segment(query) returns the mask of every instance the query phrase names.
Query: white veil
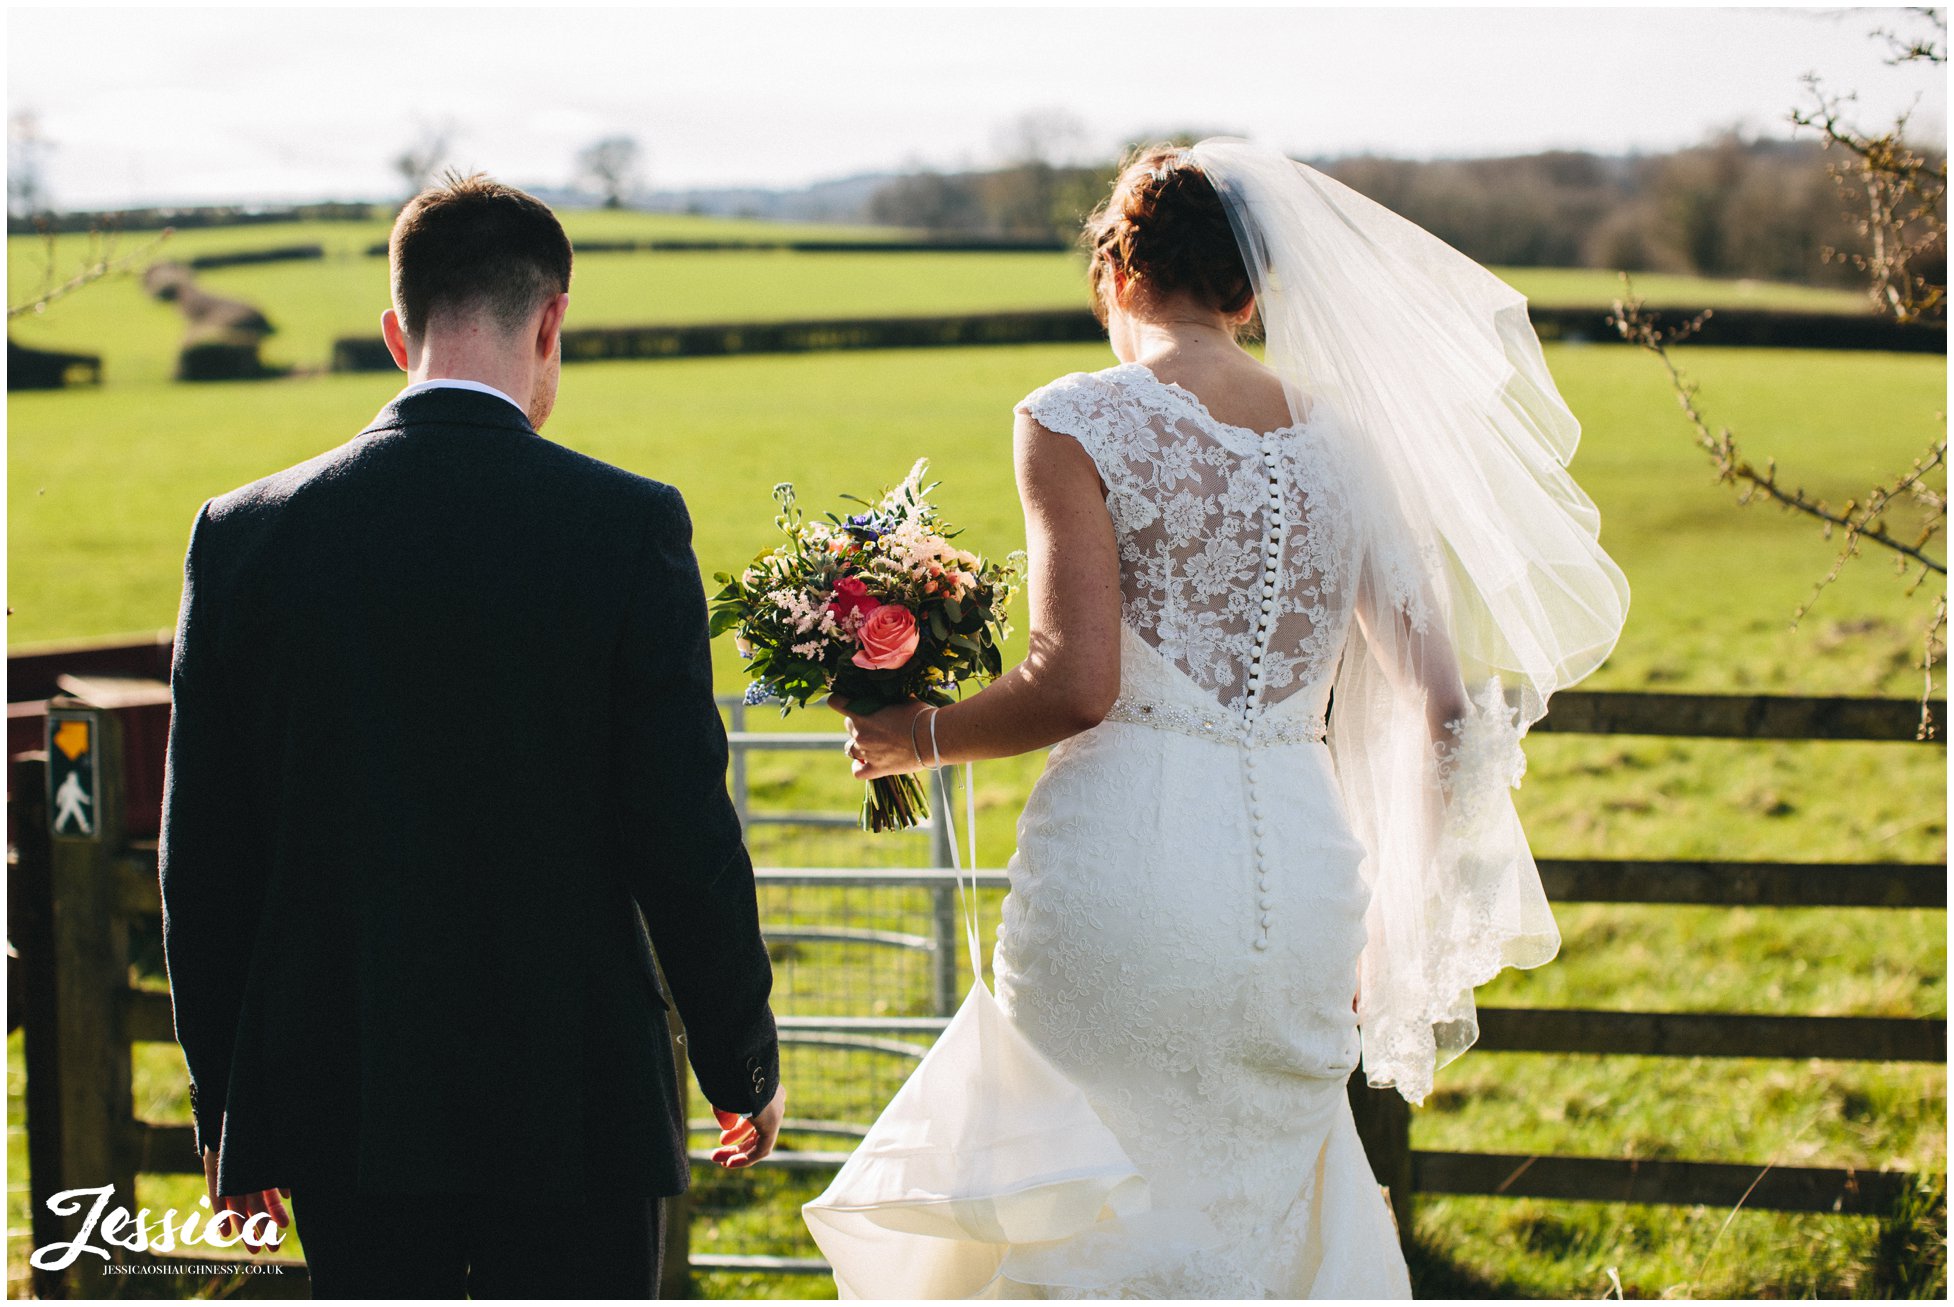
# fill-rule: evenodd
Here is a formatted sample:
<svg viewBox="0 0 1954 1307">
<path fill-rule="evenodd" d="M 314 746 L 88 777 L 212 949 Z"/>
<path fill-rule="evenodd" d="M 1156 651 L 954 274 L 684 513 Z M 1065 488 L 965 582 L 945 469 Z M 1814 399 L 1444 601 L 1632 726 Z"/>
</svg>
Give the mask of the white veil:
<svg viewBox="0 0 1954 1307">
<path fill-rule="evenodd" d="M 1358 478 L 1364 542 L 1356 585 L 1359 617 L 1335 679 L 1329 743 L 1352 826 L 1367 848 L 1368 938 L 1360 964 L 1359 1015 L 1367 1080 L 1418 1103 L 1430 1092 L 1434 1072 L 1478 1038 L 1472 991 L 1506 966 L 1536 967 L 1553 957 L 1560 940 L 1510 795 L 1525 766 L 1519 740 L 1545 712 L 1549 694 L 1590 674 L 1614 648 L 1626 616 L 1627 580 L 1598 544 L 1598 511 L 1566 471 L 1580 428 L 1551 381 L 1521 294 L 1424 230 L 1321 173 L 1267 148 L 1225 138 L 1203 141 L 1188 152 L 1222 196 L 1252 280 L 1272 367 L 1283 377 L 1294 417 L 1331 422 Z"/>
</svg>

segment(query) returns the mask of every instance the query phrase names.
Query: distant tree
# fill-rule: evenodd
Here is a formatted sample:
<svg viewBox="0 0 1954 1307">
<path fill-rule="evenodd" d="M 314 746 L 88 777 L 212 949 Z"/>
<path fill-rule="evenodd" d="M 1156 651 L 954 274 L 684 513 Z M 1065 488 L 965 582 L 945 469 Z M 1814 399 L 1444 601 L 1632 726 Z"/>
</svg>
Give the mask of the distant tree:
<svg viewBox="0 0 1954 1307">
<path fill-rule="evenodd" d="M 1655 220 L 1645 203 L 1626 202 L 1605 215 L 1583 238 L 1581 263 L 1587 266 L 1606 268 L 1633 273 L 1660 270 L 1665 262 L 1661 249 L 1652 236 Z"/>
<path fill-rule="evenodd" d="M 926 168 L 917 168 L 879 187 L 869 200 L 869 219 L 875 223 L 934 232 L 963 233 L 982 231 L 984 226 L 983 206 L 968 176 L 948 175 Z"/>
<path fill-rule="evenodd" d="M 405 185 L 407 195 L 410 199 L 431 184 L 444 165 L 448 163 L 456 130 L 451 120 L 421 123 L 414 138 L 392 161 L 392 166 Z"/>
<path fill-rule="evenodd" d="M 1861 242 L 1839 207 L 1833 184 L 1815 158 L 1811 142 L 1757 144 L 1750 152 L 1749 163 L 1736 181 L 1721 211 L 1729 231 L 1736 234 L 1730 263 L 1739 275 L 1779 281 L 1852 280 L 1846 266 L 1828 266 L 1828 249 L 1858 248 Z"/>
<path fill-rule="evenodd" d="M 1746 138 L 1729 131 L 1700 146 L 1646 158 L 1557 151 L 1525 156 L 1423 161 L 1364 156 L 1323 161 L 1322 169 L 1484 263 L 1525 266 L 1589 266 L 1807 281 L 1849 279 L 1844 269 L 1827 266 L 1820 252 L 1830 244 L 1856 249 L 1856 239 L 1833 205 L 1818 144 Z"/>
<path fill-rule="evenodd" d="M 1000 124 L 992 135 L 1001 166 L 984 171 L 949 174 L 919 165 L 880 187 L 870 198 L 868 212 L 871 221 L 947 234 L 983 235 L 1009 239 L 1065 242 L 1075 238 L 1082 218 L 1102 196 L 1111 169 L 1074 162 L 1083 148 L 1084 126 L 1077 116 L 1061 109 L 1046 108 L 1023 113 Z"/>
<path fill-rule="evenodd" d="M 1818 141 L 1753 138 L 1728 130 L 1700 145 L 1655 156 L 1606 156 L 1574 150 L 1520 156 L 1429 160 L 1360 156 L 1315 161 L 1324 171 L 1483 262 L 1508 266 L 1579 266 L 1854 285 L 1851 260 L 1871 246 L 1838 209 Z M 870 221 L 947 233 L 1072 241 L 1084 216 L 1105 198 L 1118 166 L 1114 158 L 1081 167 L 1076 161 L 1077 129 L 1060 116 L 1030 114 L 1002 124 L 994 137 L 1006 161 L 985 172 L 945 173 L 918 165 L 879 188 L 865 207 Z M 1215 132 L 1176 130 L 1151 134 L 1135 144 L 1193 143 Z"/>
<path fill-rule="evenodd" d="M 8 126 L 8 212 L 10 217 L 27 220 L 45 212 L 49 206 L 44 177 L 45 157 L 51 146 L 41 131 L 37 115 L 31 110 L 21 110 L 10 115 Z"/>
<path fill-rule="evenodd" d="M 41 265 L 38 277 L 9 277 L 8 321 L 45 312 L 50 305 L 102 279 L 127 270 L 148 258 L 174 233 L 167 227 L 135 251 L 117 252 L 119 230 L 92 218 L 78 250 L 71 246 L 65 251 L 74 261 L 67 276 L 61 274 L 63 244 L 57 237 L 56 224 L 49 220 L 50 199 L 43 176 L 45 156 L 53 147 L 42 133 L 37 116 L 30 109 L 12 113 L 8 126 L 8 217 L 31 223 L 41 236 Z"/>
<path fill-rule="evenodd" d="M 1062 172 L 1056 182 L 1052 203 L 1058 237 L 1069 244 L 1082 241 L 1084 220 L 1107 198 L 1118 170 L 1112 160 L 1096 167 L 1075 167 Z"/>
<path fill-rule="evenodd" d="M 996 235 L 1021 240 L 1058 239 L 1061 220 L 1058 210 L 1061 172 L 1045 161 L 1026 161 L 978 175 L 973 179 L 984 230 Z"/>
<path fill-rule="evenodd" d="M 1083 147 L 1085 132 L 1083 121 L 1069 110 L 1054 107 L 1030 110 L 1002 123 L 994 134 L 1004 167 L 982 176 L 979 191 L 986 227 L 997 234 L 1024 239 L 1063 239 L 1084 215 L 1068 211 L 1072 207 L 1062 202 L 1070 193 L 1069 181 L 1075 170 L 1069 166 Z"/>
<path fill-rule="evenodd" d="M 1723 133 L 1708 146 L 1671 156 L 1656 178 L 1664 237 L 1684 254 L 1691 269 L 1705 276 L 1728 276 L 1733 270 L 1733 258 L 1739 235 L 1729 230 L 1726 208 L 1746 165 L 1742 140 L 1734 130 Z"/>
<path fill-rule="evenodd" d="M 633 137 L 615 135 L 600 139 L 583 148 L 576 157 L 577 181 L 588 185 L 603 196 L 603 208 L 620 209 L 641 184 L 640 172 L 642 149 Z"/>
<path fill-rule="evenodd" d="M 1085 128 L 1083 121 L 1074 113 L 1062 107 L 1047 107 L 1027 111 L 1005 121 L 994 130 L 993 137 L 998 155 L 1005 166 L 1041 164 L 1050 167 L 1072 162 L 1084 148 Z"/>
</svg>

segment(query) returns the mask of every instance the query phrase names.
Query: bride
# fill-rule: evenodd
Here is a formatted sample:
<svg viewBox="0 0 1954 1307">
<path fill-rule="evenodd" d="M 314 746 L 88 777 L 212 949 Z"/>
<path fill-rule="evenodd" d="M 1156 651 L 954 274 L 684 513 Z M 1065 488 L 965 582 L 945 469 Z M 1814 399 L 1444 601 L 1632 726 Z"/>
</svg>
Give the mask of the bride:
<svg viewBox="0 0 1954 1307">
<path fill-rule="evenodd" d="M 1396 1231 L 1356 1136 L 1344 1085 L 1356 1068 L 1415 1103 L 1477 1034 L 1471 991 L 1504 967 L 1544 964 L 1559 939 L 1509 796 L 1524 765 L 1519 741 L 1554 689 L 1586 676 L 1612 649 L 1626 612 L 1626 582 L 1598 545 L 1595 508 L 1564 471 L 1579 429 L 1554 387 L 1517 293 L 1428 234 L 1307 167 L 1239 141 L 1140 152 L 1089 225 L 1092 282 L 1118 366 L 1060 377 L 1018 405 L 1014 457 L 1027 522 L 1032 606 L 1029 657 L 990 687 L 948 708 L 902 705 L 848 718 L 853 775 L 865 779 L 1055 746 L 1023 812 L 995 956 L 996 1007 L 981 986 L 808 1218 L 845 1297 L 1409 1297 Z M 1266 362 L 1239 344 L 1259 312 Z"/>
</svg>

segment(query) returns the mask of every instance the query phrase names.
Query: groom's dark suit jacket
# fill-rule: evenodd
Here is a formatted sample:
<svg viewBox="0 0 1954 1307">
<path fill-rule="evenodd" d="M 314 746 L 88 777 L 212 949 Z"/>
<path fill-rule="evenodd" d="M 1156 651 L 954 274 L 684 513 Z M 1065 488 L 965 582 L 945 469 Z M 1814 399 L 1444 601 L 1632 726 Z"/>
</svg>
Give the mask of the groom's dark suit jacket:
<svg viewBox="0 0 1954 1307">
<path fill-rule="evenodd" d="M 319 1179 L 402 1192 L 671 1195 L 689 1174 L 654 943 L 702 1089 L 721 1109 L 757 1111 L 777 1088 L 777 1046 L 750 862 L 725 787 L 726 738 L 711 696 L 705 604 L 685 507 L 676 490 L 570 451 L 539 436 L 516 407 L 487 393 L 445 387 L 397 399 L 348 445 L 205 504 L 192 531 L 173 673 L 174 707 L 160 864 L 167 963 L 202 1144 L 221 1144 L 220 1189 L 227 1194 Z"/>
</svg>

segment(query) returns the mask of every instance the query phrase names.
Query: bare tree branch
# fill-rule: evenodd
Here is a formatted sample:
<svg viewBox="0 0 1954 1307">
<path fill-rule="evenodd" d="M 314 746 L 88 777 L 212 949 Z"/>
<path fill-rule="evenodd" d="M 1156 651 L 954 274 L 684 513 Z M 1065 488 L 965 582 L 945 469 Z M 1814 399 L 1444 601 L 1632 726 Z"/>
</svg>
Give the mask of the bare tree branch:
<svg viewBox="0 0 1954 1307">
<path fill-rule="evenodd" d="M 1935 670 L 1946 657 L 1946 564 L 1926 551 L 1946 527 L 1946 488 L 1929 484 L 1927 477 L 1947 467 L 1945 429 L 1908 468 L 1839 507 L 1781 480 L 1774 458 L 1761 469 L 1745 458 L 1728 426 L 1713 430 L 1697 398 L 1697 388 L 1677 364 L 1669 348 L 1695 333 L 1709 313 L 1670 331 L 1657 326 L 1623 273 L 1623 291 L 1611 319 L 1624 338 L 1657 356 L 1699 447 L 1709 455 L 1720 483 L 1739 485 L 1740 505 L 1761 496 L 1785 510 L 1815 519 L 1827 541 L 1844 535 L 1832 564 L 1794 615 L 1795 626 L 1867 542 L 1891 552 L 1900 576 L 1910 576 L 1909 597 L 1933 575 L 1943 579 L 1924 633 L 1919 666 L 1924 675 L 1918 738 L 1932 738 L 1936 731 L 1931 708 Z M 1866 244 L 1863 253 L 1824 249 L 1825 260 L 1845 262 L 1866 275 L 1874 310 L 1904 322 L 1946 318 L 1947 160 L 1931 159 L 1908 143 L 1908 115 L 1901 114 L 1890 129 L 1874 135 L 1856 126 L 1846 116 L 1854 97 L 1828 93 L 1814 74 L 1803 79 L 1812 104 L 1788 115 L 1793 125 L 1818 131 L 1823 149 L 1837 148 L 1849 157 L 1829 171 L 1854 211 L 1853 224 Z M 1910 11 L 1930 28 L 1924 35 L 1905 37 L 1883 28 L 1870 34 L 1888 45 L 1888 63 L 1945 63 L 1946 19 L 1939 8 Z M 1887 513 L 1899 502 L 1922 510 L 1921 527 L 1907 538 L 1888 527 Z"/>
<path fill-rule="evenodd" d="M 1779 481 L 1774 458 L 1761 470 L 1741 455 L 1734 434 L 1726 427 L 1714 432 L 1696 401 L 1697 386 L 1686 378 L 1668 349 L 1678 336 L 1659 328 L 1638 299 L 1630 297 L 1616 300 L 1611 320 L 1626 339 L 1651 351 L 1662 361 L 1684 414 L 1695 432 L 1698 445 L 1710 454 L 1721 482 L 1745 485 L 1745 500 L 1760 494 L 1791 511 L 1803 513 L 1825 523 L 1828 537 L 1832 528 L 1844 529 L 1850 549 L 1861 537 L 1914 560 L 1934 572 L 1945 575 L 1945 563 L 1921 551 L 1945 522 L 1931 519 L 1919 541 L 1909 542 L 1889 534 L 1883 516 L 1893 500 L 1909 493 L 1927 472 L 1945 463 L 1946 439 L 1940 438 L 1892 484 L 1877 486 L 1862 500 L 1850 500 L 1838 510 L 1800 488 L 1788 489 Z"/>
<path fill-rule="evenodd" d="M 1885 60 L 1890 66 L 1913 62 L 1924 62 L 1937 65 L 1945 63 L 1946 16 L 1941 8 L 1910 8 L 1909 13 L 1924 21 L 1930 28 L 1929 35 L 1905 36 L 1886 28 L 1875 29 L 1870 35 L 1877 40 L 1882 40 L 1888 45 L 1888 54 Z"/>
<path fill-rule="evenodd" d="M 9 322 L 26 315 L 43 313 L 49 305 L 93 283 L 147 259 L 173 235 L 173 228 L 164 228 L 156 237 L 122 257 L 112 257 L 113 239 L 99 240 L 99 233 L 90 232 L 91 248 L 79 271 L 63 283 L 53 284 L 56 245 L 52 230 L 48 234 L 46 265 L 47 274 L 40 294 L 8 307 L 7 318 Z"/>
<path fill-rule="evenodd" d="M 1865 253 L 1825 250 L 1827 261 L 1844 261 L 1867 275 L 1875 308 L 1905 322 L 1946 315 L 1945 288 L 1947 159 L 1931 160 L 1907 143 L 1908 115 L 1902 114 L 1888 131 L 1874 135 L 1850 123 L 1846 111 L 1853 97 L 1828 94 L 1814 74 L 1803 78 L 1812 105 L 1789 114 L 1792 125 L 1819 131 L 1825 149 L 1839 148 L 1852 157 L 1829 170 L 1841 192 L 1858 211 L 1853 224 L 1868 245 Z"/>
<path fill-rule="evenodd" d="M 1744 456 L 1730 427 L 1713 428 L 1699 402 L 1697 385 L 1687 377 L 1670 351 L 1672 346 L 1694 334 L 1711 314 L 1706 312 L 1676 328 L 1664 329 L 1648 314 L 1624 273 L 1622 298 L 1616 300 L 1611 320 L 1625 339 L 1653 353 L 1664 367 L 1673 392 L 1698 445 L 1709 455 L 1720 483 L 1739 485 L 1738 503 L 1745 506 L 1760 496 L 1784 509 L 1816 520 L 1828 541 L 1841 531 L 1844 537 L 1832 565 L 1794 615 L 1794 623 L 1802 619 L 1866 541 L 1892 552 L 1905 574 L 1920 569 L 1909 594 L 1931 574 L 1946 577 L 1946 562 L 1925 552 L 1946 525 L 1946 491 L 1927 484 L 1926 477 L 1946 465 L 1947 443 L 1943 433 L 1900 474 L 1837 508 L 1801 487 L 1789 487 L 1780 479 L 1776 459 L 1766 459 L 1762 469 Z M 1934 670 L 1944 656 L 1946 601 L 1944 585 L 1925 633 L 1922 668 L 1927 679 L 1922 698 L 1921 738 L 1930 738 L 1935 729 L 1928 706 L 1934 686 Z M 1887 512 L 1900 500 L 1924 509 L 1923 525 L 1909 538 L 1894 534 L 1887 524 Z"/>
</svg>

